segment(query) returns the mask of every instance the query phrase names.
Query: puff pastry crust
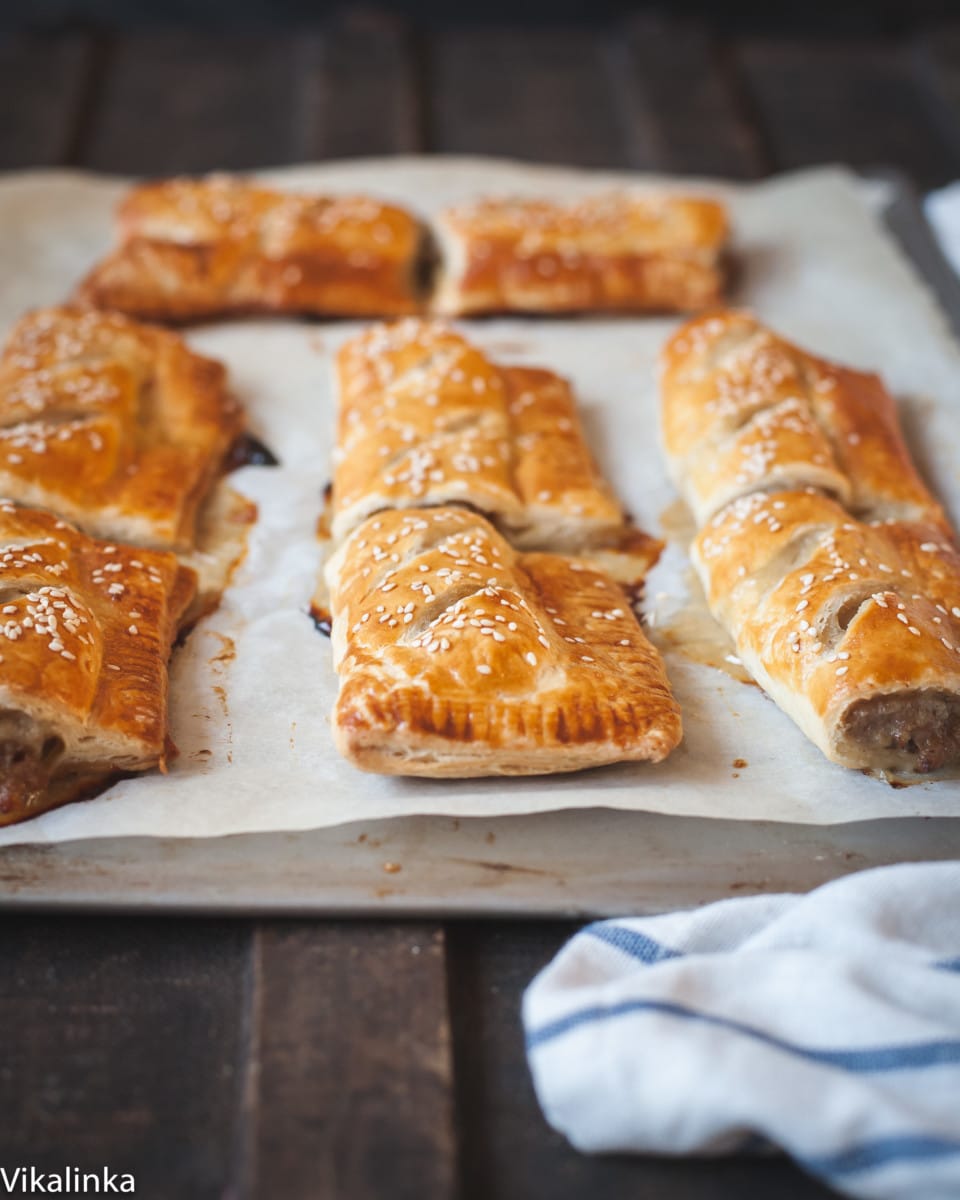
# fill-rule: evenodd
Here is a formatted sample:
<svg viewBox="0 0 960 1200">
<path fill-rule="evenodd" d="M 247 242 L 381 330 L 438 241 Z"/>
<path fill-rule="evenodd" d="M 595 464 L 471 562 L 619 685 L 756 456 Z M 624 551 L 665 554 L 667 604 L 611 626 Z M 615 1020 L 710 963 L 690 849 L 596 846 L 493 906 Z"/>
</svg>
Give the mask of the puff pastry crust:
<svg viewBox="0 0 960 1200">
<path fill-rule="evenodd" d="M 327 579 L 335 615 L 331 634 L 341 687 L 334 714 L 334 735 L 340 751 L 359 768 L 389 774 L 455 777 L 562 772 L 624 760 L 662 760 L 681 739 L 681 721 L 659 655 L 644 636 L 620 587 L 586 561 L 547 554 L 518 552 L 481 516 L 459 507 L 379 512 L 355 530 L 327 563 Z"/>
<path fill-rule="evenodd" d="M 573 394 L 567 381 L 547 370 L 523 367 L 501 368 L 459 334 L 440 322 L 411 319 L 372 328 L 344 344 L 336 360 L 339 409 L 331 529 L 339 540 L 369 515 L 382 509 L 466 504 L 487 516 L 520 548 L 589 553 L 626 581 L 641 579 L 660 551 L 660 544 L 634 528 L 600 473 L 587 446 Z"/>
<path fill-rule="evenodd" d="M 960 553 L 944 512 L 921 481 L 903 441 L 894 402 L 877 376 L 832 365 L 791 345 L 742 312 L 721 312 L 689 322 L 668 344 L 663 359 L 663 432 L 671 470 L 702 525 L 691 552 L 714 616 L 731 632 L 744 665 L 830 759 L 849 767 L 923 773 L 960 761 Z"/>
<path fill-rule="evenodd" d="M 225 370 L 219 362 L 192 353 L 176 335 L 117 316 L 65 307 L 30 312 L 15 327 L 0 358 L 0 492 L 22 502 L 53 509 L 94 535 L 175 550 L 188 550 L 194 545 L 198 510 L 220 472 L 225 454 L 243 426 L 242 412 L 227 392 Z"/>
<path fill-rule="evenodd" d="M 692 311 L 720 302 L 724 285 L 722 254 L 728 238 L 728 218 L 723 204 L 711 199 L 659 195 L 635 196 L 612 194 L 563 205 L 545 200 L 491 198 L 445 210 L 437 220 L 436 231 L 443 261 L 433 305 L 434 312 L 447 315 L 515 311 L 546 313 L 578 311 Z"/>
<path fill-rule="evenodd" d="M 0 501 L 0 826 L 88 795 L 116 775 L 164 766 L 170 747 L 167 730 L 167 661 L 180 619 L 195 591 L 195 576 L 172 555 L 96 541 L 51 514 Z"/>
<path fill-rule="evenodd" d="M 264 311 L 347 316 L 380 316 L 406 314 L 418 309 L 417 269 L 423 233 L 417 220 L 403 209 L 363 196 L 320 196 L 278 192 L 232 176 L 213 176 L 199 179 L 181 178 L 145 184 L 132 190 L 119 207 L 120 247 L 94 268 L 76 293 L 79 302 L 144 318 L 178 321 L 242 312 Z"/>
<path fill-rule="evenodd" d="M 224 582 L 226 561 L 239 557 L 250 509 L 218 483 L 225 456 L 244 426 L 243 413 L 227 391 L 224 366 L 190 351 L 177 335 L 112 314 L 64 307 L 33 311 L 16 324 L 0 357 L 0 495 L 57 512 L 92 535 L 196 556 L 204 593 L 215 597 Z M 223 520 L 213 524 L 212 514 L 222 515 Z"/>
</svg>

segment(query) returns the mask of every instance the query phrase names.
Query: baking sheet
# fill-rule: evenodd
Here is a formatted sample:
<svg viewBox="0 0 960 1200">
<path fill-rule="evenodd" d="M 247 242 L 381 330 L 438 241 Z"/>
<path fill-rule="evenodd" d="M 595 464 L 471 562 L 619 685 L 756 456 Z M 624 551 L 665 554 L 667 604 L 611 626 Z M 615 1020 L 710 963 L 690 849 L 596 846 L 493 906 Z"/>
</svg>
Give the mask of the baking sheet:
<svg viewBox="0 0 960 1200">
<path fill-rule="evenodd" d="M 829 823 L 909 816 L 960 816 L 960 783 L 930 781 L 902 790 L 830 765 L 760 692 L 666 648 L 670 675 L 684 710 L 686 741 L 667 762 L 529 780 L 436 782 L 383 779 L 354 772 L 332 750 L 328 717 L 336 687 L 327 646 L 305 614 L 318 552 L 313 533 L 332 445 L 331 355 L 357 324 L 255 320 L 195 328 L 188 337 L 197 348 L 225 359 L 256 432 L 281 457 L 281 468 L 246 468 L 234 480 L 261 508 L 247 561 L 219 612 L 199 626 L 173 664 L 172 723 L 181 754 L 169 776 L 124 781 L 97 799 L 0 833 L 0 845 L 136 836 L 196 838 L 255 831 L 285 831 L 430 813 L 484 817 L 599 806 L 733 820 Z M 786 334 L 823 353 L 882 371 L 904 406 L 908 434 L 921 466 L 957 521 L 960 516 L 958 354 L 939 309 L 891 239 L 875 220 L 855 176 L 830 168 L 751 186 L 704 185 L 727 196 L 733 210 L 741 277 L 739 297 Z M 468 333 L 503 360 L 546 364 L 570 375 L 577 387 L 594 450 L 629 508 L 651 530 L 674 499 L 657 453 L 654 365 L 658 349 L 676 322 L 667 318 L 474 321 Z M 72 173 L 11 175 L 0 182 L 0 324 L 5 328 L 29 305 L 56 302 L 111 240 L 110 212 L 123 184 Z M 664 182 L 479 160 L 391 159 L 265 173 L 285 186 L 369 190 L 424 211 L 489 190 L 570 195 L 627 184 Z M 673 545 L 649 581 L 648 598 L 658 620 L 683 601 L 685 559 Z"/>
</svg>

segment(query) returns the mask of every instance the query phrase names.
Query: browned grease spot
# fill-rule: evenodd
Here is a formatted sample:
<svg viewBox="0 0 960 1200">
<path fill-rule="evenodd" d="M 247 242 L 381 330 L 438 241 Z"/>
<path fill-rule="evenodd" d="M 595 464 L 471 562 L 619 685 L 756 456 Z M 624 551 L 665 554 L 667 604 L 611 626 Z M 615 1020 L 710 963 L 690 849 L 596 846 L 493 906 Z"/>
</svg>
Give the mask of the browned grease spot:
<svg viewBox="0 0 960 1200">
<path fill-rule="evenodd" d="M 209 749 L 203 748 L 194 752 L 190 757 L 196 760 L 206 760 L 212 757 L 213 752 Z"/>
<path fill-rule="evenodd" d="M 296 721 L 291 722 L 291 731 L 289 740 L 290 748 L 293 749 L 295 748 Z"/>
<path fill-rule="evenodd" d="M 668 541 L 676 542 L 686 548 L 691 544 L 696 534 L 696 526 L 692 512 L 682 499 L 677 499 L 661 512 L 659 519 L 661 528 Z"/>
<path fill-rule="evenodd" d="M 739 660 L 733 643 L 725 631 L 710 614 L 702 588 L 694 571 L 689 567 L 685 577 L 688 589 L 688 599 L 684 606 L 657 625 L 660 639 L 692 661 L 717 669 L 739 682 L 758 686 Z"/>
<path fill-rule="evenodd" d="M 229 714 L 226 690 L 222 685 L 214 685 L 212 690 L 218 699 L 221 707 L 224 718 L 227 718 Z"/>
<path fill-rule="evenodd" d="M 402 869 L 402 865 L 392 861 L 385 861 L 382 865 L 382 870 L 388 874 L 398 874 Z"/>
<path fill-rule="evenodd" d="M 356 838 L 357 844 L 361 844 L 367 841 L 368 834 L 362 833 Z"/>
<path fill-rule="evenodd" d="M 733 761 L 732 765 L 735 769 L 740 770 L 749 766 L 748 761 L 742 758 L 737 758 Z"/>
<path fill-rule="evenodd" d="M 210 664 L 218 663 L 225 664 L 233 661 L 236 657 L 237 652 L 235 643 L 233 638 L 219 633 L 215 631 L 211 631 L 212 635 L 219 639 L 221 646 L 220 650 L 209 659 Z"/>
<path fill-rule="evenodd" d="M 491 831 L 485 835 L 485 842 L 489 845 L 495 844 L 496 840 L 496 835 Z"/>
<path fill-rule="evenodd" d="M 328 609 L 319 605 L 311 604 L 309 614 L 317 630 L 325 636 L 330 638 L 332 629 L 332 616 Z"/>
</svg>

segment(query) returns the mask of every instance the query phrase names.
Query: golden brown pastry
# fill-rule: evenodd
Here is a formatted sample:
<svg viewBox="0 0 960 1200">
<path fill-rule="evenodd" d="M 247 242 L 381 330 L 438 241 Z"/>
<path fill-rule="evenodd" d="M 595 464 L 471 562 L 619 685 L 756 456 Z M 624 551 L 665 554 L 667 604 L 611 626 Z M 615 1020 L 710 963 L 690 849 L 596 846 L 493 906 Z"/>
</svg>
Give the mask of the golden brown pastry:
<svg viewBox="0 0 960 1200">
<path fill-rule="evenodd" d="M 589 451 L 569 383 L 548 371 L 535 368 L 500 368 L 464 338 L 442 323 L 412 319 L 376 326 L 344 344 L 337 359 L 339 413 L 331 524 L 334 538 L 343 537 L 369 515 L 380 510 L 456 503 L 468 505 L 491 518 L 517 547 L 592 554 L 623 579 L 640 579 L 659 552 L 659 544 L 634 529 L 598 470 Z"/>
<path fill-rule="evenodd" d="M 226 453 L 244 426 L 241 410 L 227 392 L 224 367 L 218 362 L 192 353 L 176 335 L 117 315 L 70 308 L 32 311 L 15 326 L 0 358 L 0 495 L 54 511 L 95 536 L 194 555 L 204 577 L 203 589 L 215 592 L 226 560 L 233 561 L 238 552 L 236 544 L 249 520 L 248 505 L 218 483 Z"/>
<path fill-rule="evenodd" d="M 342 685 L 334 713 L 334 737 L 341 752 L 360 768 L 390 774 L 460 777 L 560 772 L 625 760 L 662 760 L 682 737 L 679 709 L 672 697 L 660 657 L 643 634 L 620 587 L 583 559 L 514 551 L 483 517 L 461 507 L 379 512 L 354 531 L 326 565 L 333 612 L 333 648 Z"/>
<path fill-rule="evenodd" d="M 53 515 L 0 500 L 0 826 L 89 795 L 117 775 L 164 766 L 171 749 L 167 732 L 167 660 L 181 617 L 194 595 L 195 577 L 174 555 L 95 541 Z"/>
<path fill-rule="evenodd" d="M 419 308 L 416 272 L 422 237 L 418 221 L 404 210 L 368 197 L 306 195 L 280 192 L 228 175 L 196 179 L 180 178 L 137 186 L 126 197 L 119 210 L 120 246 L 92 271 L 76 293 L 79 302 L 144 318 L 175 321 L 254 311 L 355 316 L 399 315 Z"/>
<path fill-rule="evenodd" d="M 432 309 L 443 315 L 513 311 L 544 313 L 580 311 L 691 311 L 720 302 L 723 291 L 722 255 L 729 234 L 725 206 L 711 199 L 655 195 L 636 197 L 615 193 L 564 205 L 544 200 L 490 198 L 446 210 L 437 220 L 437 235 L 442 259 L 441 274 Z"/>
<path fill-rule="evenodd" d="M 663 433 L 670 469 L 702 525 L 691 554 L 714 614 L 733 636 L 741 659 L 757 680 L 830 759 L 849 767 L 926 772 L 960 761 L 960 553 L 946 517 L 917 474 L 903 440 L 893 400 L 878 377 L 832 365 L 791 345 L 742 312 L 720 312 L 688 322 L 668 343 L 663 358 Z"/>
</svg>

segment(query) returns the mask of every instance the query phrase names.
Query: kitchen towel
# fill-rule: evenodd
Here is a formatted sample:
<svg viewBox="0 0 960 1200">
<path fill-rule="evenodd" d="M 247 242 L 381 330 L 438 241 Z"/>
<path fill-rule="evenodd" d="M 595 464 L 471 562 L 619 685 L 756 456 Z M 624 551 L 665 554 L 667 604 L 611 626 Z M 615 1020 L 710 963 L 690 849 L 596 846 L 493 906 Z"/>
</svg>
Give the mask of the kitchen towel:
<svg viewBox="0 0 960 1200">
<path fill-rule="evenodd" d="M 548 1121 L 581 1151 L 665 1154 L 711 1154 L 776 1146 L 842 1194 L 888 1200 L 960 1198 L 960 862 L 888 866 L 838 879 L 806 895 L 765 895 L 725 900 L 688 913 L 597 922 L 581 930 L 529 986 L 522 1005 L 528 1056 L 539 1101 Z"/>
</svg>

